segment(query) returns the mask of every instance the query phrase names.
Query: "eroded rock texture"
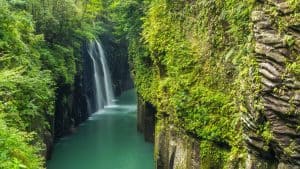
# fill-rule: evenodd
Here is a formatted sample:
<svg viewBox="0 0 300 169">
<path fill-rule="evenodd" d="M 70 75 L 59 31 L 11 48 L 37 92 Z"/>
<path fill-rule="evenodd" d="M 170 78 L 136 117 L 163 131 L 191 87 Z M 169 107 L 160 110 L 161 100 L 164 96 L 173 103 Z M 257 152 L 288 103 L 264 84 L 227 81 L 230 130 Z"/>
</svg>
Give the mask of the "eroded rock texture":
<svg viewBox="0 0 300 169">
<path fill-rule="evenodd" d="M 281 0 L 265 0 L 257 2 L 256 8 L 253 10 L 251 18 L 254 24 L 253 27 L 255 46 L 255 54 L 258 65 L 258 74 L 261 85 L 259 95 L 252 97 L 248 103 L 248 113 L 244 119 L 245 123 L 245 136 L 249 154 L 246 164 L 247 168 L 251 169 L 262 168 L 278 168 L 282 169 L 293 168 L 300 168 L 300 134 L 299 130 L 300 120 L 300 78 L 298 73 L 292 68 L 299 66 L 300 42 L 300 21 L 295 18 L 299 17 L 299 13 L 287 1 Z"/>
<path fill-rule="evenodd" d="M 156 111 L 155 107 L 148 102 L 145 102 L 139 95 L 138 98 L 138 103 L 137 122 L 137 127 L 138 131 L 144 134 L 145 141 L 154 142 L 154 135 L 155 121 L 155 117 Z"/>
<path fill-rule="evenodd" d="M 190 136 L 185 133 L 180 129 L 172 125 L 168 124 L 166 120 L 162 119 L 156 127 L 155 136 L 155 154 L 156 168 L 159 169 L 197 169 L 201 168 L 200 165 L 200 141 Z"/>
</svg>

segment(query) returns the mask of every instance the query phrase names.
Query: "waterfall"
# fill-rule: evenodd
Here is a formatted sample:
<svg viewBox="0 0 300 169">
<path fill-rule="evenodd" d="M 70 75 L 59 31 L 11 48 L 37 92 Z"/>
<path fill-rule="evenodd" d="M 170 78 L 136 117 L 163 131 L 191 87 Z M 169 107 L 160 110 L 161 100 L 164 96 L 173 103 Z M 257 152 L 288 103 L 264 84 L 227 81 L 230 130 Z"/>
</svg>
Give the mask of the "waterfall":
<svg viewBox="0 0 300 169">
<path fill-rule="evenodd" d="M 103 95 L 101 90 L 100 79 L 99 77 L 100 73 L 98 68 L 97 63 L 94 57 L 93 50 L 92 46 L 94 45 L 91 45 L 88 51 L 89 54 L 92 60 L 93 64 L 93 68 L 94 78 L 96 93 L 95 97 L 96 101 L 96 108 L 97 110 L 101 109 L 104 105 L 103 103 L 103 99 L 102 95 Z"/>
<path fill-rule="evenodd" d="M 88 53 L 93 63 L 93 70 L 95 90 L 95 98 L 96 110 L 100 110 L 101 109 L 105 106 L 109 106 L 113 105 L 114 96 L 112 88 L 112 85 L 110 73 L 107 63 L 105 53 L 99 41 L 95 40 L 95 41 L 91 42 L 89 46 Z"/>
<path fill-rule="evenodd" d="M 111 105 L 113 104 L 114 94 L 113 94 L 111 78 L 109 69 L 108 68 L 106 59 L 104 51 L 100 43 L 96 40 L 97 47 L 100 54 L 100 61 L 101 59 L 102 68 L 104 76 L 105 92 L 107 101 L 107 105 Z"/>
</svg>

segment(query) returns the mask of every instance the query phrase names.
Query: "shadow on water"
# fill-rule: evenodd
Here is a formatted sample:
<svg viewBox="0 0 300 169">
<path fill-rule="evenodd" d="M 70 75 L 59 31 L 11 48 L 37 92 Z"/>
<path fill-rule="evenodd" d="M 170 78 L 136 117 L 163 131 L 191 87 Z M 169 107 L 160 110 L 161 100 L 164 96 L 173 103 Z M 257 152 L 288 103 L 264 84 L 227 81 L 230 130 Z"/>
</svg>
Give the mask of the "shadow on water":
<svg viewBox="0 0 300 169">
<path fill-rule="evenodd" d="M 154 169 L 153 158 L 153 144 L 145 142 L 142 134 L 138 133 L 136 129 L 136 98 L 134 90 L 129 90 L 117 99 L 115 106 L 106 107 L 106 108 L 95 113 L 84 123 L 78 127 L 73 135 L 61 139 L 55 146 L 52 159 L 47 162 L 47 168 L 50 169 Z"/>
</svg>

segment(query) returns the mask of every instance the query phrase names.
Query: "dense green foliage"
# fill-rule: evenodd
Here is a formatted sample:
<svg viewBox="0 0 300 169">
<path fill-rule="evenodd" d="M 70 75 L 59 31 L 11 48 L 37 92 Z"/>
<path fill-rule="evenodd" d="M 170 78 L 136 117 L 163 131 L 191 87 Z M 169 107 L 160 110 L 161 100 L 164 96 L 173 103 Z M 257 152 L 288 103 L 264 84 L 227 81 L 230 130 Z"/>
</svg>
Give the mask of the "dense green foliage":
<svg viewBox="0 0 300 169">
<path fill-rule="evenodd" d="M 241 137 L 240 116 L 245 109 L 241 106 L 244 101 L 243 92 L 251 93 L 260 86 L 251 86 L 251 91 L 247 89 L 245 84 L 252 80 L 257 80 L 256 77 L 249 78 L 249 67 L 255 67 L 255 63 L 251 58 L 252 47 L 250 25 L 250 13 L 254 4 L 254 0 L 230 0 L 226 1 L 218 0 L 180 1 L 157 0 L 151 1 L 133 0 L 129 1 L 115 1 L 111 7 L 113 12 L 112 18 L 117 25 L 116 34 L 124 34 L 129 41 L 129 51 L 133 67 L 132 71 L 139 94 L 146 100 L 155 105 L 158 111 L 158 120 L 167 118 L 169 122 L 176 125 L 207 143 L 202 145 L 201 151 L 202 157 L 212 159 L 209 163 L 205 164 L 207 168 L 216 167 L 214 162 L 226 167 L 226 163 L 243 160 L 243 151 Z M 228 150 L 220 148 L 219 153 L 217 146 L 212 150 L 212 142 L 228 145 Z M 217 159 L 211 158 L 212 152 Z"/>
<path fill-rule="evenodd" d="M 229 123 L 233 122 L 234 115 L 237 111 L 234 105 L 232 94 L 231 92 L 234 87 L 234 82 L 238 75 L 237 61 L 242 59 L 238 57 L 245 57 L 245 52 L 240 50 L 247 47 L 244 45 L 248 42 L 249 28 L 249 12 L 251 9 L 251 2 L 227 1 L 199 1 L 191 3 L 174 2 L 170 3 L 161 1 L 156 3 L 154 2 L 148 12 L 144 24 L 143 37 L 150 52 L 150 57 L 153 64 L 153 85 L 150 86 L 153 92 L 158 92 L 158 94 L 148 93 L 143 97 L 153 101 L 158 108 L 166 113 L 176 113 L 175 117 L 182 118 L 186 121 L 185 128 L 195 132 L 202 138 L 216 140 L 225 140 L 228 142 L 233 139 L 234 135 L 231 130 L 235 128 Z"/>
<path fill-rule="evenodd" d="M 44 124 L 39 124 L 44 122 L 44 115 L 47 111 L 51 112 L 53 108 L 51 101 L 53 101 L 53 82 L 50 75 L 50 72 L 45 70 L 41 71 L 39 47 L 42 43 L 42 37 L 38 35 L 34 35 L 34 29 L 30 15 L 22 11 L 11 11 L 12 7 L 5 2 L 1 1 L 1 21 L 0 25 L 1 39 L 0 38 L 1 46 L 1 71 L 0 73 L 1 89 L 0 93 L 1 97 L 0 111 L 5 113 L 6 120 L 10 126 L 14 126 L 24 130 L 24 129 L 33 130 L 43 130 Z"/>
<path fill-rule="evenodd" d="M 201 140 L 200 150 L 202 165 L 207 168 L 221 168 L 230 163 L 237 163 L 244 160 L 245 151 L 242 144 L 240 117 L 246 110 L 243 103 L 253 99 L 259 90 L 256 63 L 252 54 L 252 37 L 250 16 L 255 0 L 199 0 L 195 1 L 173 0 L 92 0 L 88 1 L 78 0 L 59 0 L 55 1 L 21 0 L 12 1 L 0 0 L 0 133 L 0 154 L 0 161 L 9 161 L 0 164 L 7 168 L 40 168 L 42 162 L 36 155 L 42 147 L 39 142 L 43 138 L 42 133 L 49 128 L 47 118 L 54 113 L 55 89 L 63 87 L 72 88 L 74 77 L 80 70 L 81 48 L 84 41 L 94 38 L 97 34 L 112 32 L 119 42 L 126 42 L 135 83 L 139 94 L 144 100 L 152 103 L 158 109 L 157 120 L 165 120 Z M 279 26 L 283 31 L 287 25 L 298 22 L 299 15 L 295 12 L 295 16 L 288 19 L 283 18 Z M 271 137 L 266 123 L 258 132 L 267 140 Z M 295 74 L 300 74 L 298 60 L 294 64 L 288 65 L 288 69 Z M 299 12 L 299 0 L 288 0 L 289 5 Z M 31 131 L 36 133 L 34 141 L 30 141 Z M 286 37 L 287 44 L 295 43 L 290 37 Z M 36 143 L 36 149 L 31 146 L 32 142 Z M 8 132 L 15 133 L 6 138 Z M 31 158 L 34 163 L 27 163 Z M 15 148 L 21 152 L 14 153 Z M 255 105 L 258 110 L 260 105 Z"/>
<path fill-rule="evenodd" d="M 42 163 L 41 158 L 37 155 L 38 149 L 41 146 L 37 145 L 33 146 L 29 146 L 29 144 L 33 139 L 33 135 L 24 132 L 20 132 L 14 128 L 8 127 L 4 124 L 4 120 L 0 119 L 0 151 L 0 168 L 6 169 L 7 168 L 11 169 L 28 168 L 36 169 L 38 168 L 42 168 Z"/>
<path fill-rule="evenodd" d="M 43 1 L 34 0 L 14 1 L 0 0 L 0 168 L 28 168 L 33 169 L 42 168 L 43 162 L 40 152 L 44 151 L 43 138 L 45 133 L 50 132 L 49 119 L 52 119 L 54 111 L 54 104 L 56 96 L 56 89 L 63 87 L 72 88 L 74 80 L 74 76 L 81 70 L 80 66 L 81 58 L 81 48 L 84 42 L 95 37 L 97 32 L 101 32 L 97 18 L 101 13 L 102 5 L 99 1 L 77 1 L 73 0 Z"/>
</svg>

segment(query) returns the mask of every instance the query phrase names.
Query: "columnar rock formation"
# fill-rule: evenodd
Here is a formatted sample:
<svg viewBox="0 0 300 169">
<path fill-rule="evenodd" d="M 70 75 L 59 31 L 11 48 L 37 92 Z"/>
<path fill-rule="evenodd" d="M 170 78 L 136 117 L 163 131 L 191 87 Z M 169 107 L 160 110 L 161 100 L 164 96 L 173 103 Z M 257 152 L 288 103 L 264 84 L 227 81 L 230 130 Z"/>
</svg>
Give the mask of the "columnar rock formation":
<svg viewBox="0 0 300 169">
<path fill-rule="evenodd" d="M 284 168 L 300 168 L 300 119 L 299 115 L 300 105 L 300 22 L 300 13 L 299 0 L 200 0 L 186 1 L 180 0 L 160 1 L 133 0 L 129 2 L 114 4 L 116 17 L 115 22 L 120 27 L 128 40 L 128 52 L 137 91 L 144 100 L 139 100 L 138 129 L 144 132 L 147 139 L 151 136 L 153 121 L 155 113 L 155 152 L 156 168 L 160 169 L 223 168 L 273 169 Z"/>
<path fill-rule="evenodd" d="M 156 168 L 159 169 L 178 169 L 176 168 L 185 169 L 198 169 L 203 167 L 200 164 L 200 141 L 188 135 L 183 131 L 167 123 L 167 120 L 162 120 L 160 126 L 156 129 L 155 140 L 155 146 Z"/>
<path fill-rule="evenodd" d="M 153 142 L 154 140 L 154 136 L 155 118 L 156 110 L 154 106 L 147 102 L 145 102 L 139 95 L 138 100 L 138 104 L 137 123 L 137 127 L 138 131 L 142 132 L 146 141 Z"/>
<path fill-rule="evenodd" d="M 300 40 L 300 23 L 296 19 L 296 15 L 289 3 L 282 0 L 259 1 L 252 13 L 251 19 L 254 24 L 253 28 L 255 45 L 255 56 L 258 63 L 258 75 L 261 85 L 259 95 L 254 97 L 248 104 L 248 114 L 244 117 L 245 125 L 245 136 L 249 154 L 246 165 L 248 169 L 257 168 L 300 168 L 300 133 L 299 131 L 300 117 L 299 113 L 300 109 L 300 81 L 299 72 L 293 68 L 299 66 Z"/>
<path fill-rule="evenodd" d="M 252 25 L 253 41 L 253 58 L 256 62 L 256 68 L 252 68 L 251 74 L 253 81 L 249 84 L 252 95 L 246 96 L 246 102 L 247 112 L 242 117 L 244 132 L 243 136 L 246 144 L 247 154 L 245 163 L 231 165 L 224 167 L 255 169 L 295 169 L 300 168 L 300 82 L 299 66 L 300 40 L 300 34 L 299 11 L 299 7 L 293 6 L 290 1 L 278 0 L 260 0 L 255 3 L 251 13 L 250 27 Z M 157 126 L 155 132 L 155 150 L 156 168 L 161 169 L 186 168 L 205 168 L 201 154 L 201 140 L 192 136 L 185 131 L 169 123 L 168 117 L 159 117 Z M 221 166 L 223 164 L 216 164 L 217 168 Z"/>
</svg>

